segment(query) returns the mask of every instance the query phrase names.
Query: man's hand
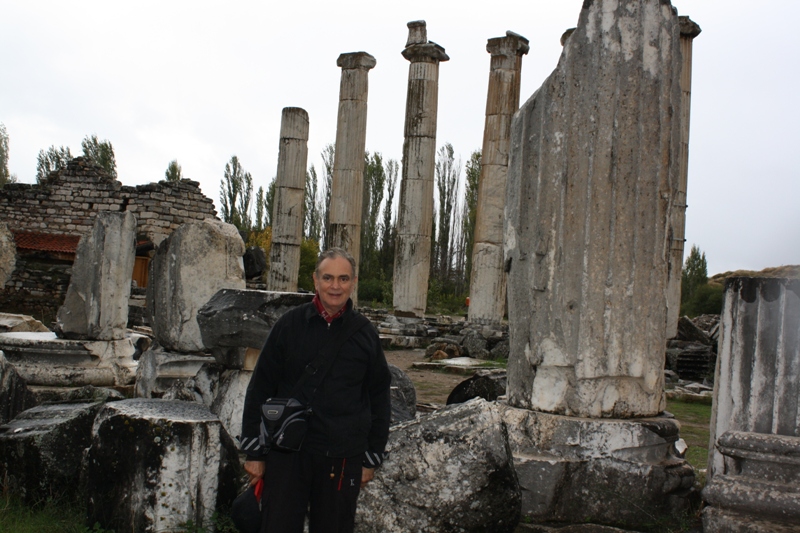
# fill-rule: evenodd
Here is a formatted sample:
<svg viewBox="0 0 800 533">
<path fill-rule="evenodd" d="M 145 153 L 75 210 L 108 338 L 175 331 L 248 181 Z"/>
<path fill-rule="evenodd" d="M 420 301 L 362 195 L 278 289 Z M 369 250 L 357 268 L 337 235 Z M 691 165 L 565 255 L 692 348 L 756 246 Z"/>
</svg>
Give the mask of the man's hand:
<svg viewBox="0 0 800 533">
<path fill-rule="evenodd" d="M 362 467 L 361 488 L 365 487 L 367 483 L 371 481 L 374 477 L 374 473 L 375 469 L 373 468 Z"/>
<path fill-rule="evenodd" d="M 265 471 L 265 463 L 262 461 L 251 460 L 247 460 L 244 465 L 244 468 L 250 478 L 250 485 L 254 485 L 259 479 L 263 478 Z M 363 479 L 363 472 L 362 474 L 362 481 Z"/>
</svg>

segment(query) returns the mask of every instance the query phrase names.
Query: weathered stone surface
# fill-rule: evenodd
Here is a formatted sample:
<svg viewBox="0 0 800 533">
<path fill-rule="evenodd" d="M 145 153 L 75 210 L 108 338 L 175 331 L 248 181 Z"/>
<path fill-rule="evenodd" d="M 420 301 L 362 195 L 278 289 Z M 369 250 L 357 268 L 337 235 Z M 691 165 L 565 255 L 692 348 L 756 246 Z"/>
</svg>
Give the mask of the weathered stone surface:
<svg viewBox="0 0 800 533">
<path fill-rule="evenodd" d="M 695 342 L 707 345 L 713 344 L 706 333 L 694 324 L 692 320 L 685 316 L 679 319 L 677 325 L 677 331 L 676 338 L 683 341 Z"/>
<path fill-rule="evenodd" d="M 35 398 L 29 389 L 25 380 L 7 360 L 0 350 L 0 425 L 9 421 L 25 410 L 32 407 L 36 404 Z"/>
<path fill-rule="evenodd" d="M 10 422 L 0 427 L 0 477 L 12 493 L 29 503 L 41 502 L 50 498 L 78 501 L 82 488 L 77 482 L 80 476 L 83 453 L 90 443 L 92 423 L 103 402 L 73 402 L 38 406 L 25 411 Z"/>
<path fill-rule="evenodd" d="M 694 474 L 692 467 L 677 455 L 675 445 L 679 438 L 677 421 L 666 418 L 627 420 L 572 418 L 510 407 L 505 407 L 504 416 L 509 432 L 509 439 L 522 491 L 522 516 L 537 522 L 590 522 L 636 529 L 647 527 L 656 521 L 673 525 L 699 501 L 699 495 L 693 490 Z"/>
<path fill-rule="evenodd" d="M 477 359 L 482 359 L 486 360 L 490 358 L 490 353 L 487 348 L 488 344 L 486 340 L 479 332 L 472 330 L 468 330 L 465 334 L 462 345 L 464 349 L 464 355 L 470 357 Z"/>
<path fill-rule="evenodd" d="M 260 352 L 273 325 L 288 310 L 311 301 L 313 294 L 227 289 L 223 289 L 218 292 L 202 307 L 198 310 L 197 319 L 205 348 L 211 352 L 220 364 L 227 368 L 243 368 L 245 360 L 246 348 L 253 348 Z"/>
<path fill-rule="evenodd" d="M 511 118 L 519 106 L 522 56 L 529 51 L 528 39 L 508 31 L 505 37 L 489 39 L 486 48 L 491 55 L 489 82 L 481 159 L 470 287 L 469 321 L 479 323 L 500 323 L 506 311 L 506 274 L 504 268 L 503 235 L 503 224 L 510 138 Z"/>
<path fill-rule="evenodd" d="M 243 257 L 243 261 L 246 279 L 260 278 L 267 269 L 267 259 L 266 254 L 263 248 L 256 246 L 246 247 L 245 253 Z"/>
<path fill-rule="evenodd" d="M 308 113 L 301 108 L 287 107 L 282 110 L 278 164 L 272 218 L 272 245 L 270 251 L 270 264 L 266 283 L 269 290 L 273 291 L 296 292 L 300 262 L 300 245 L 302 241 L 305 175 L 308 151 L 309 121 Z"/>
<path fill-rule="evenodd" d="M 118 340 L 124 338 L 127 326 L 128 308 L 135 254 L 136 218 L 132 212 L 119 212 L 103 211 L 98 214 L 91 233 L 82 236 L 77 248 L 70 283 L 64 302 L 57 314 L 56 330 L 61 338 L 100 340 Z"/>
<path fill-rule="evenodd" d="M 207 301 L 222 288 L 245 289 L 242 255 L 244 251 L 244 243 L 235 227 L 218 220 L 207 219 L 200 222 L 188 223 L 179 227 L 159 246 L 151 264 L 150 277 L 147 289 L 148 314 L 157 342 L 166 349 L 181 352 L 200 352 L 204 347 L 196 317 L 198 311 Z"/>
<path fill-rule="evenodd" d="M 118 533 L 130 533 L 174 531 L 190 519 L 194 524 L 209 526 L 215 509 L 232 501 L 236 493 L 235 481 L 239 472 L 236 447 L 216 416 L 200 404 L 174 401 L 135 399 L 106 404 L 97 416 L 92 431 L 91 445 L 87 452 L 85 479 L 92 481 L 87 485 L 88 523 L 98 522 L 103 529 L 112 529 Z"/>
<path fill-rule="evenodd" d="M 408 22 L 409 38 L 402 55 L 410 62 L 404 132 L 405 140 L 403 149 L 401 185 L 397 223 L 397 243 L 394 266 L 393 289 L 393 302 L 395 313 L 401 316 L 423 317 L 425 310 L 429 277 L 431 240 L 433 213 L 433 187 L 438 109 L 438 90 L 439 62 L 450 60 L 442 47 L 427 40 L 426 22 L 422 21 Z"/>
<path fill-rule="evenodd" d="M 0 289 L 10 280 L 16 265 L 16 246 L 14 238 L 5 222 L 0 222 Z"/>
<path fill-rule="evenodd" d="M 196 391 L 197 395 L 192 393 L 194 399 L 209 407 L 212 403 L 215 391 L 215 384 L 212 379 L 198 378 L 202 368 L 215 363 L 214 358 L 205 355 L 176 353 L 157 347 L 146 351 L 140 358 L 136 375 L 135 394 L 137 398 L 160 398 L 171 389 L 176 382 L 181 382 L 181 385 L 177 385 L 172 394 L 176 394 L 180 388 L 187 388 L 192 391 Z"/>
<path fill-rule="evenodd" d="M 501 533 L 514 531 L 519 520 L 520 492 L 501 414 L 496 406 L 481 400 L 457 405 L 394 427 L 390 434 L 388 447 L 390 458 L 376 473 L 375 479 L 362 490 L 356 518 L 356 530 L 366 533 L 463 531 L 468 532 L 489 531 Z"/>
<path fill-rule="evenodd" d="M 50 330 L 39 321 L 31 316 L 27 315 L 0 313 L 0 332 L 4 333 L 7 332 L 49 332 Z"/>
<path fill-rule="evenodd" d="M 447 405 L 463 403 L 472 399 L 480 397 L 488 401 L 494 401 L 506 393 L 507 379 L 507 371 L 504 369 L 495 369 L 491 370 L 479 370 L 473 376 L 457 385 L 449 395 L 446 401 Z"/>
<path fill-rule="evenodd" d="M 149 346 L 150 340 L 147 336 L 130 333 L 124 339 L 109 341 L 97 341 L 58 339 L 54 333 L 0 333 L 0 348 L 17 371 L 31 385 L 78 387 L 86 385 L 103 386 L 120 386 L 132 384 L 136 373 L 136 358 Z"/>
<path fill-rule="evenodd" d="M 426 348 L 425 354 L 426 358 L 432 358 L 435 353 L 440 351 L 445 353 L 445 358 L 463 357 L 464 356 L 461 345 L 436 338 L 433 343 Z"/>
<path fill-rule="evenodd" d="M 252 371 L 240 370 L 226 370 L 220 375 L 216 394 L 210 407 L 211 411 L 219 417 L 223 425 L 230 435 L 238 439 L 241 434 L 242 412 L 246 390 L 252 376 Z"/>
<path fill-rule="evenodd" d="M 416 390 L 412 380 L 404 371 L 394 365 L 389 364 L 389 369 L 392 377 L 391 382 L 391 423 L 394 424 L 414 419 L 416 412 Z"/>
<path fill-rule="evenodd" d="M 678 21 L 670 3 L 662 0 L 585 1 L 576 31 L 567 39 L 558 67 L 514 117 L 506 201 L 505 240 L 511 344 L 508 401 L 516 406 L 565 415 L 620 418 L 658 415 L 663 409 L 663 361 L 666 321 L 666 294 L 671 236 L 668 231 L 676 198 L 680 136 L 680 61 Z"/>
</svg>

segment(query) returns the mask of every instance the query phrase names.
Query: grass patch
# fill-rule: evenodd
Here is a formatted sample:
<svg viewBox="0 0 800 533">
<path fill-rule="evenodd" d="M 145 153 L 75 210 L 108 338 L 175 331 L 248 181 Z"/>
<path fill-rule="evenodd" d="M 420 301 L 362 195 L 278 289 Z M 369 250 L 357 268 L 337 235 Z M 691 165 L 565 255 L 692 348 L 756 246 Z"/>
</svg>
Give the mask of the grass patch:
<svg viewBox="0 0 800 533">
<path fill-rule="evenodd" d="M 0 531 L 4 532 L 25 533 L 39 533 L 43 532 L 54 533 L 101 533 L 103 529 L 89 529 L 84 524 L 84 514 L 82 508 L 49 501 L 37 506 L 27 507 L 18 498 L 6 494 L 0 501 Z"/>
<path fill-rule="evenodd" d="M 681 424 L 680 436 L 684 439 L 689 447 L 685 458 L 697 471 L 697 478 L 701 486 L 705 483 L 705 474 L 699 471 L 707 469 L 709 439 L 710 435 L 711 406 L 706 404 L 667 400 L 667 411 L 673 414 Z"/>
</svg>

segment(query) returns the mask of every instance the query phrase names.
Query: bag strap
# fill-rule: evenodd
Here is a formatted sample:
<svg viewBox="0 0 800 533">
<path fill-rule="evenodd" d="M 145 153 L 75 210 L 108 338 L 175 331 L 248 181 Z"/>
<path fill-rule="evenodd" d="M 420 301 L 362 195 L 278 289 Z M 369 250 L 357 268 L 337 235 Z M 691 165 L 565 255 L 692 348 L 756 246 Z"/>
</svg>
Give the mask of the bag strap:
<svg viewBox="0 0 800 533">
<path fill-rule="evenodd" d="M 320 376 L 319 380 L 308 399 L 306 405 L 310 404 L 311 400 L 324 379 L 345 342 L 357 331 L 369 323 L 368 319 L 356 311 L 352 311 L 349 315 L 346 315 L 342 325 L 337 330 L 333 338 L 327 346 L 321 350 L 320 355 L 306 365 L 303 374 L 296 383 L 292 391 L 292 397 L 296 399 L 306 382 L 311 376 L 318 375 Z"/>
</svg>

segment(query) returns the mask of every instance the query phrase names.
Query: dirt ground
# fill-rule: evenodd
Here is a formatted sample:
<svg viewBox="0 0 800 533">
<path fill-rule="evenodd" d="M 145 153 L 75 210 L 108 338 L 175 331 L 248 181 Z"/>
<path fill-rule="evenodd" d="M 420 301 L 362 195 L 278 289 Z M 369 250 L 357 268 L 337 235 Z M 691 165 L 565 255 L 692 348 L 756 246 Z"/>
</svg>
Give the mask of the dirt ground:
<svg viewBox="0 0 800 533">
<path fill-rule="evenodd" d="M 433 404 L 444 407 L 448 396 L 455 386 L 467 379 L 470 375 L 454 374 L 440 371 L 412 369 L 412 363 L 424 361 L 425 351 L 421 349 L 415 350 L 392 350 L 384 352 L 388 362 L 396 366 L 408 374 L 416 387 L 417 399 L 417 404 Z"/>
</svg>

